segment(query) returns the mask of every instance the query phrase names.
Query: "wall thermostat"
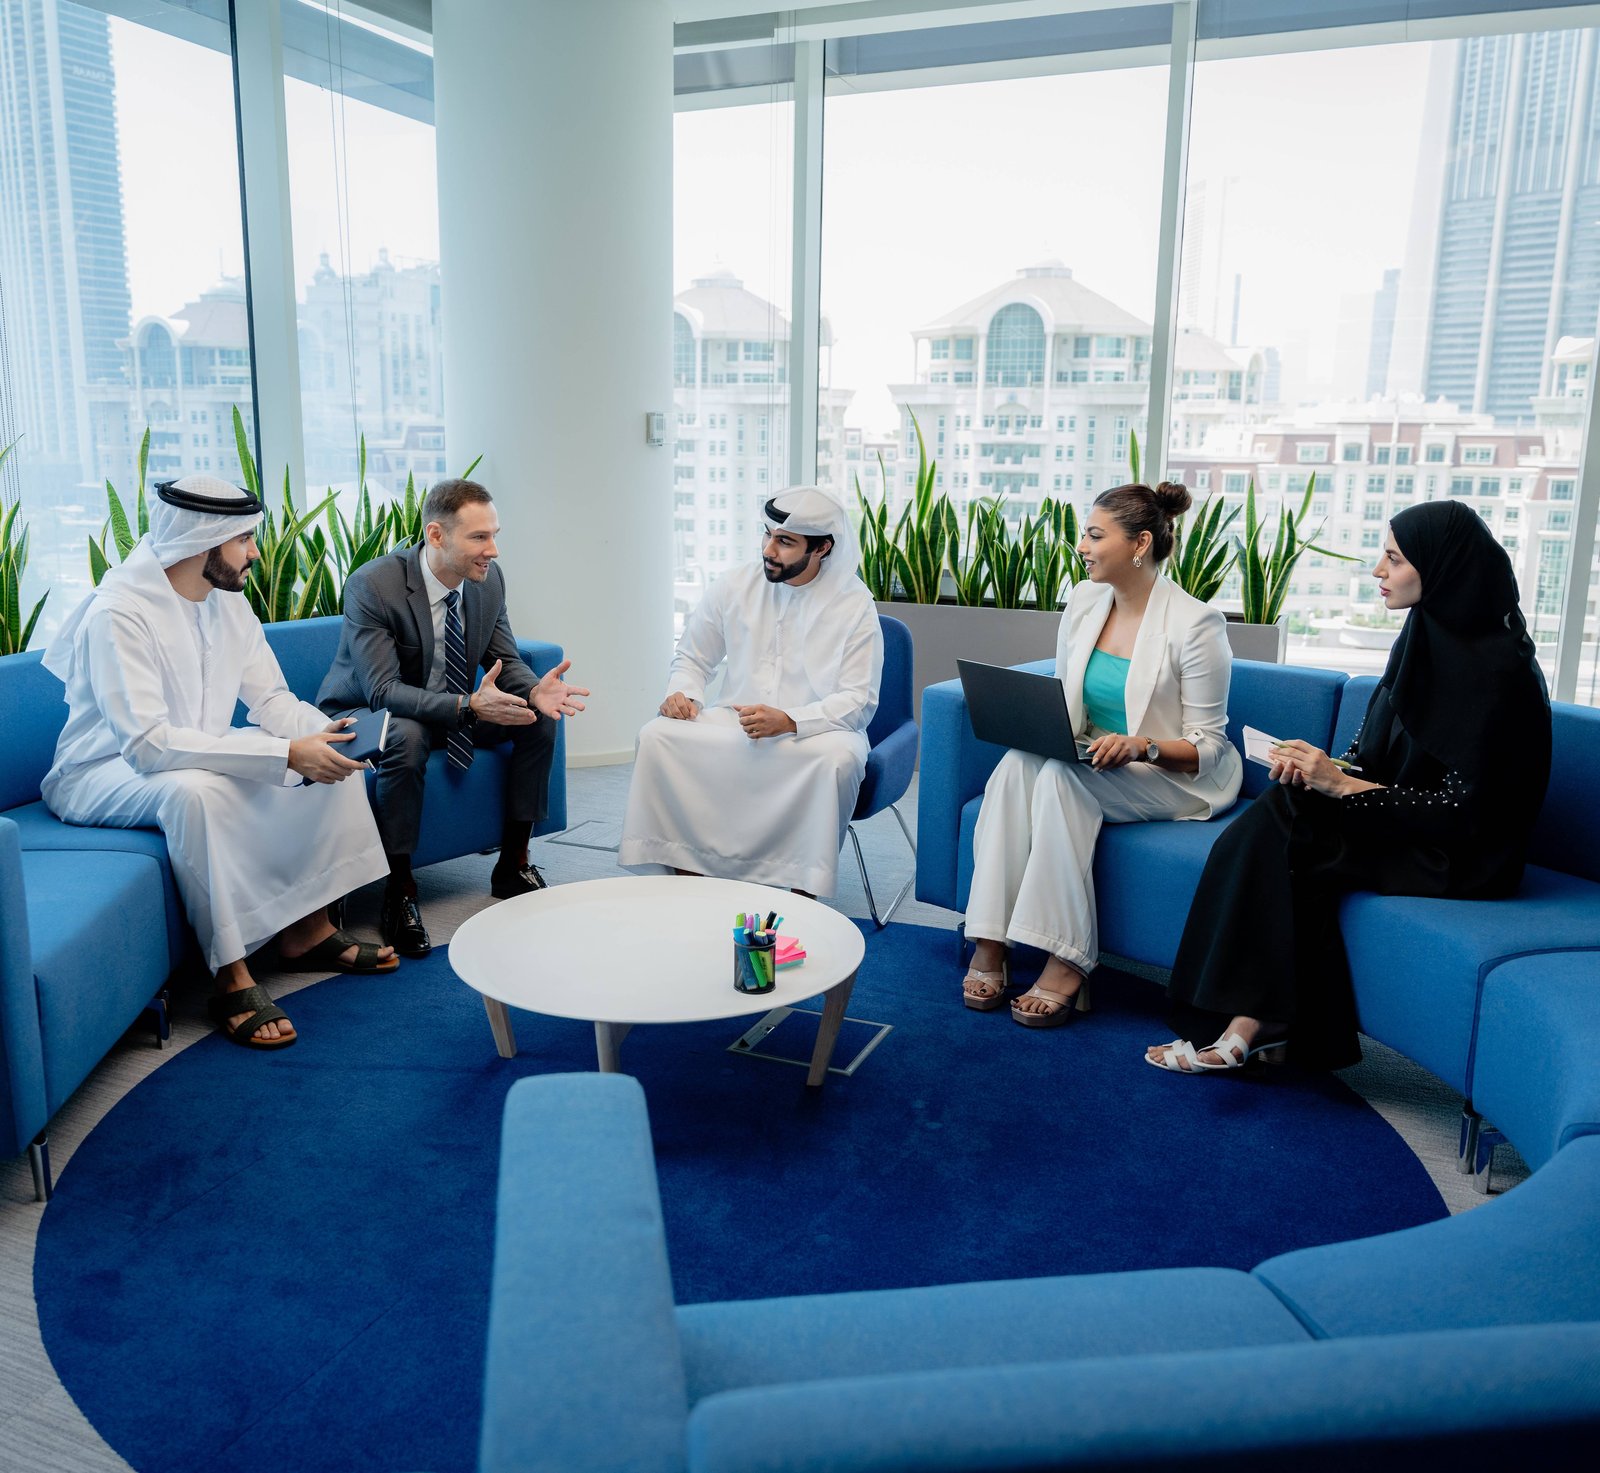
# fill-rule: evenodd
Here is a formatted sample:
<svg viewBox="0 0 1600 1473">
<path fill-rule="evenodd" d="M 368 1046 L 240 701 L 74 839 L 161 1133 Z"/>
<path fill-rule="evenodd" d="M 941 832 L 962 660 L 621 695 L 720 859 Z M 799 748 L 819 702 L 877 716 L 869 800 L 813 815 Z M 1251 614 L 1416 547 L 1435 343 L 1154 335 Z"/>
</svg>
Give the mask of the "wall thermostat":
<svg viewBox="0 0 1600 1473">
<path fill-rule="evenodd" d="M 665 441 L 666 415 L 662 412 L 647 412 L 645 416 L 646 422 L 646 442 L 648 446 L 657 447 L 664 445 Z"/>
</svg>

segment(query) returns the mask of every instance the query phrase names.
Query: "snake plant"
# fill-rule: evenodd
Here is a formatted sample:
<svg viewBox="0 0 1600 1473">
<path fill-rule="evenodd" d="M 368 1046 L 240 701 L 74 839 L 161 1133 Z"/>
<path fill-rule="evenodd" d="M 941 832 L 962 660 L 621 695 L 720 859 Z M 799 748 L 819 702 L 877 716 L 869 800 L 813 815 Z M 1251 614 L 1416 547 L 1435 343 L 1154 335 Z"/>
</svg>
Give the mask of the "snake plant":
<svg viewBox="0 0 1600 1473">
<path fill-rule="evenodd" d="M 25 618 L 22 611 L 21 587 L 28 563 L 29 525 L 20 521 L 21 499 L 11 499 L 8 505 L 0 503 L 0 655 L 20 653 L 27 649 L 48 594 L 42 595 Z M 0 448 L 0 468 L 10 455 L 14 447 L 14 442 Z"/>
<path fill-rule="evenodd" d="M 1291 515 L 1286 503 L 1280 506 L 1276 530 L 1268 547 L 1265 543 L 1266 519 L 1258 514 L 1254 478 L 1248 482 L 1244 510 L 1244 537 L 1235 536 L 1236 558 L 1240 573 L 1244 623 L 1273 624 L 1280 616 L 1298 560 L 1308 551 L 1350 562 L 1360 560 L 1321 546 L 1302 534 L 1301 528 L 1309 516 L 1317 477 L 1312 472 L 1298 511 Z M 1321 532 L 1321 523 L 1312 537 Z"/>
</svg>

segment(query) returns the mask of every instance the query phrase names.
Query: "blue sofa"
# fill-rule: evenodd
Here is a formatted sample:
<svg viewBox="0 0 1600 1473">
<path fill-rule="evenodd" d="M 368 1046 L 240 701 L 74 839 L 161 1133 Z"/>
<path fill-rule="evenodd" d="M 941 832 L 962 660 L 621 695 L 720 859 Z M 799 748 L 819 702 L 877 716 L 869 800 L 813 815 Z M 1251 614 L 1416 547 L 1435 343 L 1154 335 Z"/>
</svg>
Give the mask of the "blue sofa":
<svg viewBox="0 0 1600 1473">
<path fill-rule="evenodd" d="M 1352 894 L 1341 908 L 1361 1028 L 1422 1064 L 1466 1097 L 1460 1160 L 1486 1190 L 1488 1154 L 1481 1141 L 1475 1076 L 1480 1005 L 1488 976 L 1503 962 L 1530 954 L 1600 946 L 1600 781 L 1600 710 L 1555 703 L 1553 771 L 1520 892 L 1511 899 L 1476 901 Z M 1241 800 L 1212 821 L 1106 825 L 1097 846 L 1094 873 L 1103 951 L 1153 966 L 1170 967 L 1201 869 L 1217 835 L 1266 787 L 1266 768 L 1246 762 Z M 964 909 L 971 878 L 973 834 L 985 782 L 1004 751 L 973 736 L 959 681 L 930 686 L 924 693 L 916 898 L 957 910 Z M 1242 725 L 1305 738 L 1338 752 L 1354 737 L 1376 682 L 1328 671 L 1237 661 L 1230 696 L 1229 736 L 1242 748 Z M 1053 674 L 1053 661 L 1021 667 Z M 1395 985 L 1397 961 L 1404 970 L 1404 986 Z"/>
<path fill-rule="evenodd" d="M 1537 1127 L 1516 1141 L 1540 1168 L 1525 1184 L 1469 1213 L 1398 1233 L 1279 1255 L 1247 1273 L 1201 1267 L 675 1306 L 642 1089 L 627 1075 L 563 1075 L 522 1080 L 509 1093 L 505 1114 L 479 1466 L 483 1473 L 587 1473 L 622 1468 L 651 1473 L 887 1473 L 1113 1468 L 1414 1469 L 1437 1455 L 1459 1468 L 1588 1467 L 1600 1418 L 1600 1077 L 1592 1067 L 1542 1095 Z M 1600 997 L 1600 952 L 1570 955 L 1572 985 Z"/>
<path fill-rule="evenodd" d="M 60 681 L 43 669 L 38 651 L 0 659 L 0 910 L 0 1151 L 30 1154 L 37 1196 L 47 1198 L 51 1182 L 43 1132 L 49 1120 L 141 1013 L 155 1004 L 159 1042 L 167 1036 L 165 998 L 168 978 L 196 954 L 159 831 L 79 827 L 60 823 L 38 796 L 67 713 Z M 448 768 L 443 751 L 431 758 L 417 864 L 423 865 L 498 845 L 506 750 L 482 752 L 465 775 Z M 336 651 L 341 620 L 327 618 L 268 626 L 267 635 L 293 691 L 312 701 Z M 566 827 L 564 727 L 558 734 L 547 819 L 539 833 Z M 522 655 L 540 675 L 560 662 L 563 651 L 553 644 L 523 641 Z"/>
<path fill-rule="evenodd" d="M 1600 713 L 1562 705 L 1555 710 L 1555 767 L 1521 893 L 1492 903 L 1351 895 L 1342 910 L 1363 1027 L 1466 1091 L 1535 1169 L 1528 1181 L 1472 1212 L 1393 1234 L 1279 1255 L 1246 1272 L 1193 1268 L 675 1306 L 642 1091 L 627 1076 L 554 1076 L 518 1082 L 506 1101 L 480 1460 L 483 1473 L 633 1468 L 661 1473 L 837 1473 L 1194 1467 L 1411 1470 L 1436 1458 L 1462 1468 L 1591 1466 L 1600 1417 L 1600 860 L 1592 838 L 1600 818 Z M 1215 836 L 1265 787 L 1265 769 L 1247 764 L 1242 805 L 1210 822 L 1107 826 L 1094 871 L 1106 950 L 1153 965 L 1170 965 L 1195 883 Z M 917 897 L 959 909 L 970 884 L 972 832 L 984 783 L 1002 751 L 974 739 L 957 683 L 924 692 Z M 1358 723 L 1373 685 L 1326 672 L 1236 663 L 1230 736 L 1244 723 L 1341 748 Z"/>
</svg>

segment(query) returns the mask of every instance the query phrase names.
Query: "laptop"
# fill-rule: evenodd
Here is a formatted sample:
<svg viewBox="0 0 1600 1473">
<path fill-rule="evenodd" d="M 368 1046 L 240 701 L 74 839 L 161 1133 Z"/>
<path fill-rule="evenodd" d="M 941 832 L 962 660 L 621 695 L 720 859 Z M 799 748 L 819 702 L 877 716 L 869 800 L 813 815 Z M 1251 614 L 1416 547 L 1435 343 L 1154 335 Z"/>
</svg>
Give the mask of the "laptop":
<svg viewBox="0 0 1600 1473">
<path fill-rule="evenodd" d="M 1063 684 L 1056 677 L 958 658 L 957 664 L 973 731 L 980 740 L 1068 762 L 1086 761 L 1085 744 L 1074 736 Z"/>
</svg>

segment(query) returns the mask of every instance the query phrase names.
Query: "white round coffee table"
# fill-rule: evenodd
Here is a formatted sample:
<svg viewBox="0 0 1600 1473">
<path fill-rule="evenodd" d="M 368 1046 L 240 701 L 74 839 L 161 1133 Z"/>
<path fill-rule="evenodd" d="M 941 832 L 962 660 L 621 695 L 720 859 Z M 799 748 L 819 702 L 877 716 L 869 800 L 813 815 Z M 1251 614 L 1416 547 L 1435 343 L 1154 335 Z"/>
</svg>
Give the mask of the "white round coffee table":
<svg viewBox="0 0 1600 1473">
<path fill-rule="evenodd" d="M 807 1078 L 808 1086 L 823 1083 L 864 951 L 863 933 L 852 921 L 827 906 L 783 890 L 726 880 L 668 876 L 630 876 L 558 885 L 491 906 L 465 921 L 449 943 L 449 963 L 459 977 L 483 997 L 499 1055 L 512 1058 L 517 1050 L 508 1007 L 594 1023 L 600 1072 L 617 1072 L 621 1040 L 635 1024 L 703 1021 L 759 1014 L 825 993 L 824 1009 Z M 798 937 L 808 956 L 801 966 L 779 972 L 772 992 L 742 993 L 733 987 L 732 935 L 738 913 L 758 909 L 784 916 L 782 934 Z"/>
</svg>

